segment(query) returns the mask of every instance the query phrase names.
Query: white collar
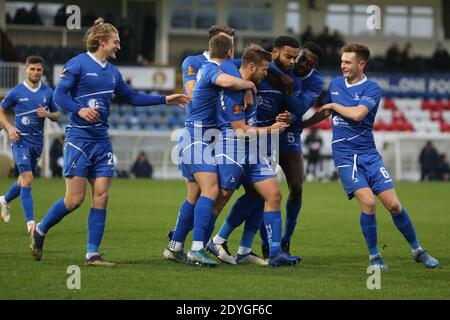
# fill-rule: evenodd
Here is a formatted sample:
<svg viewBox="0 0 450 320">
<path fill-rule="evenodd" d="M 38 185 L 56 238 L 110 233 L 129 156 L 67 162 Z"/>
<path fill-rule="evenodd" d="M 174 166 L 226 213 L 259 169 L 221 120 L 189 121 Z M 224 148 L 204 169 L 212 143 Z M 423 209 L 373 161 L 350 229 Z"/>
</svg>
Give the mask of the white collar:
<svg viewBox="0 0 450 320">
<path fill-rule="evenodd" d="M 210 56 L 208 52 L 206 51 L 204 51 L 203 56 L 205 56 L 208 61 L 210 61 Z"/>
<path fill-rule="evenodd" d="M 306 76 L 302 77 L 301 76 L 301 80 L 304 80 L 310 77 L 312 74 L 314 70 L 314 67 Z"/>
<path fill-rule="evenodd" d="M 360 81 L 357 81 L 359 82 L 353 84 L 349 84 L 346 78 L 345 79 L 345 83 L 347 88 L 348 88 L 359 85 L 365 82 L 366 80 L 367 82 L 367 78 L 364 74 L 363 77 Z"/>
<path fill-rule="evenodd" d="M 41 87 L 41 83 L 43 82 L 39 81 L 39 84 L 36 89 L 35 87 L 34 89 L 29 86 L 26 81 L 25 79 L 23 82 L 23 84 L 26 88 L 34 93 L 38 92 L 39 91 Z"/>
<path fill-rule="evenodd" d="M 99 61 L 92 53 L 88 51 L 87 54 L 97 63 L 103 68 L 105 68 L 107 64 L 107 61 L 103 62 Z"/>
</svg>

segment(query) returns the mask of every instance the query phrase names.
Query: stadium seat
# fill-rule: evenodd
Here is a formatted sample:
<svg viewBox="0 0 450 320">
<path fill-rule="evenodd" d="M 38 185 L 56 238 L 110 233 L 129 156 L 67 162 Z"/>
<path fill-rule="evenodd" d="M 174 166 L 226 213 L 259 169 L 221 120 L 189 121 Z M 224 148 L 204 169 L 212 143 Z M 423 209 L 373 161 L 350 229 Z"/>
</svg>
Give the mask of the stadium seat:
<svg viewBox="0 0 450 320">
<path fill-rule="evenodd" d="M 396 108 L 394 100 L 391 98 L 385 98 L 384 103 L 384 109 L 392 110 L 396 110 Z"/>
</svg>

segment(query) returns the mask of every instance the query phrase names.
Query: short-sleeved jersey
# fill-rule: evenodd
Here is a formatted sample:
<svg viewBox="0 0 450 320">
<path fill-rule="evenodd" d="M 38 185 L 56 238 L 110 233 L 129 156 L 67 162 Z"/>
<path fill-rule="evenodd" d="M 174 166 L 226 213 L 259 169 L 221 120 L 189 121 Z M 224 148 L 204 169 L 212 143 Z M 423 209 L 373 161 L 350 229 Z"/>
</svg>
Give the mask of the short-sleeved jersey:
<svg viewBox="0 0 450 320">
<path fill-rule="evenodd" d="M 197 74 L 202 65 L 209 60 L 209 54 L 205 51 L 203 54 L 194 56 L 189 56 L 185 58 L 182 64 L 181 70 L 182 74 L 183 87 L 184 93 L 186 93 L 185 86 L 187 82 L 192 80 L 196 81 Z M 190 101 L 185 107 L 186 115 L 186 119 L 189 115 L 188 110 L 191 109 L 186 107 L 190 105 Z"/>
<path fill-rule="evenodd" d="M 208 61 L 203 64 L 197 74 L 196 83 L 193 92 L 191 104 L 187 106 L 187 116 L 185 124 L 186 127 L 190 127 L 213 128 L 217 127 L 217 103 L 219 95 L 219 88 L 216 84 L 216 81 L 219 76 L 225 73 L 219 63 L 212 61 Z"/>
<path fill-rule="evenodd" d="M 310 109 L 317 100 L 321 94 L 324 82 L 323 78 L 320 74 L 316 69 L 312 69 L 310 73 L 303 77 L 296 76 L 292 70 L 289 75 L 293 78 L 295 83 L 294 88 L 294 95 L 302 101 L 304 113 L 305 112 Z M 300 131 L 303 129 L 296 125 L 292 125 L 285 131 Z"/>
<path fill-rule="evenodd" d="M 20 130 L 21 142 L 35 146 L 43 146 L 43 135 L 45 118 L 40 118 L 36 111 L 37 108 L 42 107 L 48 111 L 55 113 L 56 109 L 53 104 L 53 93 L 52 89 L 41 82 L 35 90 L 31 88 L 24 82 L 14 87 L 0 103 L 0 107 L 6 110 L 12 107 L 15 114 L 15 126 Z"/>
<path fill-rule="evenodd" d="M 250 108 L 243 110 L 244 105 L 243 104 L 244 91 L 237 91 L 229 89 L 221 89 L 219 95 L 219 103 L 217 111 L 217 123 L 219 128 L 224 136 L 227 132 L 227 130 L 234 130 L 231 124 L 233 121 L 245 120 L 246 124 L 254 126 L 256 123 L 256 109 L 255 104 Z M 242 78 L 240 73 L 237 69 L 234 64 L 226 60 L 221 66 L 224 72 L 238 78 Z"/>
<path fill-rule="evenodd" d="M 375 82 L 368 80 L 365 76 L 362 80 L 354 84 L 350 84 L 342 77 L 333 78 L 330 82 L 326 102 L 330 102 L 337 103 L 349 108 L 360 105 L 364 105 L 369 109 L 369 113 L 360 121 L 356 121 L 346 118 L 335 112 L 332 113 L 333 133 L 332 149 L 334 157 L 364 153 L 377 152 L 373 134 L 373 126 L 381 95 L 381 89 Z"/>
<path fill-rule="evenodd" d="M 66 128 L 66 137 L 67 141 L 90 142 L 105 141 L 109 140 L 108 131 L 109 126 L 108 121 L 113 94 L 120 96 L 126 94 L 130 89 L 123 79 L 121 73 L 115 66 L 108 62 L 103 63 L 97 60 L 90 52 L 78 55 L 65 64 L 58 86 L 60 86 L 68 88 L 73 99 L 83 108 L 91 107 L 96 108 L 100 115 L 99 120 L 94 123 L 88 122 L 75 113 L 70 114 L 69 122 Z"/>
<path fill-rule="evenodd" d="M 268 82 L 266 80 L 262 80 L 256 89 L 258 89 L 256 97 L 257 107 L 257 125 L 262 127 L 272 125 L 275 121 L 277 115 L 283 112 L 286 108 L 285 97 L 286 93 L 274 87 Z"/>
</svg>

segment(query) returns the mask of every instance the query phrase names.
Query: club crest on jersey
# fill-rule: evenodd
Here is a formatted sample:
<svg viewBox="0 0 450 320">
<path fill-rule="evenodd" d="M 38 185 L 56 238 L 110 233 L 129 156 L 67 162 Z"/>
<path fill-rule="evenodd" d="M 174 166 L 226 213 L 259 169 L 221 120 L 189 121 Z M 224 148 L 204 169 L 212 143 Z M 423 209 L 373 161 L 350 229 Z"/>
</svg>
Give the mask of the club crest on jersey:
<svg viewBox="0 0 450 320">
<path fill-rule="evenodd" d="M 194 76 L 195 74 L 195 69 L 191 66 L 189 66 L 187 70 L 187 75 L 190 76 Z"/>
<path fill-rule="evenodd" d="M 233 114 L 237 114 L 242 112 L 241 106 L 238 104 L 237 104 L 233 106 Z"/>
<path fill-rule="evenodd" d="M 24 125 L 28 125 L 30 124 L 30 120 L 29 117 L 25 117 L 27 116 L 21 118 L 21 123 Z"/>
<path fill-rule="evenodd" d="M 88 107 L 93 108 L 99 108 L 100 106 L 99 101 L 95 99 L 89 99 L 87 103 Z"/>
</svg>

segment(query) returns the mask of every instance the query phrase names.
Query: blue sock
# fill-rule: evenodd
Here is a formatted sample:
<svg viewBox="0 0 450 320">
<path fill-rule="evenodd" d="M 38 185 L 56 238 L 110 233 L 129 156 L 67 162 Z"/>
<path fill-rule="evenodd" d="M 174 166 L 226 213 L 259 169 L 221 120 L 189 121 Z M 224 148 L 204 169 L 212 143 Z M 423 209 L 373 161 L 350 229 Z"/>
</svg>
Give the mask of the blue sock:
<svg viewBox="0 0 450 320">
<path fill-rule="evenodd" d="M 60 199 L 54 203 L 45 216 L 42 221 L 38 224 L 39 230 L 43 232 L 43 233 L 47 233 L 49 229 L 55 225 L 66 216 L 69 212 L 69 210 L 65 207 L 64 200 L 65 199 Z"/>
<path fill-rule="evenodd" d="M 194 210 L 194 224 L 193 241 L 204 241 L 209 224 L 210 220 L 213 215 L 213 206 L 215 201 L 209 198 L 204 196 L 200 196 L 196 203 Z"/>
<path fill-rule="evenodd" d="M 242 236 L 240 244 L 241 247 L 252 248 L 254 238 L 259 229 L 262 224 L 263 216 L 263 212 L 258 210 L 255 210 L 252 214 L 248 216 L 245 222 L 243 235 Z"/>
<path fill-rule="evenodd" d="M 360 223 L 361 227 L 370 255 L 378 255 L 379 253 L 377 242 L 377 227 L 376 218 L 375 214 L 372 215 L 361 212 L 360 219 Z"/>
<path fill-rule="evenodd" d="M 404 208 L 403 208 L 400 214 L 395 214 L 391 213 L 393 221 L 397 228 L 403 235 L 409 244 L 412 250 L 417 250 L 420 246 L 419 242 L 418 242 L 412 221 L 410 219 L 408 214 Z"/>
<path fill-rule="evenodd" d="M 282 251 L 280 245 L 282 229 L 281 211 L 266 211 L 263 215 L 264 224 L 266 228 L 269 247 L 269 256 L 272 257 L 276 255 Z"/>
<path fill-rule="evenodd" d="M 21 191 L 21 187 L 15 181 L 10 187 L 4 197 L 6 202 L 9 203 L 19 196 Z"/>
<path fill-rule="evenodd" d="M 268 237 L 266 227 L 264 223 L 262 225 L 261 223 L 260 229 L 261 245 L 264 246 L 268 246 Z"/>
<path fill-rule="evenodd" d="M 104 232 L 106 221 L 106 209 L 91 208 L 89 213 L 88 222 L 88 232 L 87 253 L 98 253 L 99 248 Z"/>
<path fill-rule="evenodd" d="M 28 222 L 34 220 L 34 207 L 32 195 L 31 191 L 31 187 L 21 187 L 20 190 L 20 195 L 22 207 L 24 211 L 27 223 Z"/>
<path fill-rule="evenodd" d="M 246 193 L 238 198 L 234 204 L 227 218 L 227 222 L 235 228 L 241 225 L 252 212 L 258 208 L 264 205 L 264 200 L 260 197 L 256 195 Z"/>
<path fill-rule="evenodd" d="M 302 202 L 296 203 L 295 203 L 290 199 L 288 199 L 286 203 L 286 217 L 285 232 L 283 238 L 284 241 L 290 242 L 296 226 L 297 224 L 297 220 L 302 206 Z"/>
<path fill-rule="evenodd" d="M 185 200 L 179 210 L 179 213 L 174 233 L 172 237 L 172 241 L 184 242 L 190 230 L 192 230 L 194 221 L 194 211 L 195 205 L 191 204 L 188 200 Z"/>
<path fill-rule="evenodd" d="M 213 214 L 212 214 L 205 236 L 204 243 L 205 247 L 211 237 L 214 231 L 215 227 L 215 223 L 217 219 L 217 216 Z"/>
<path fill-rule="evenodd" d="M 223 224 L 221 228 L 218 233 L 219 236 L 224 239 L 228 239 L 229 236 L 236 227 L 236 226 L 230 224 L 228 220 L 226 220 Z"/>
</svg>

